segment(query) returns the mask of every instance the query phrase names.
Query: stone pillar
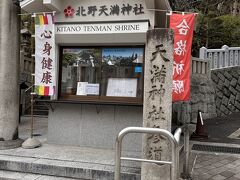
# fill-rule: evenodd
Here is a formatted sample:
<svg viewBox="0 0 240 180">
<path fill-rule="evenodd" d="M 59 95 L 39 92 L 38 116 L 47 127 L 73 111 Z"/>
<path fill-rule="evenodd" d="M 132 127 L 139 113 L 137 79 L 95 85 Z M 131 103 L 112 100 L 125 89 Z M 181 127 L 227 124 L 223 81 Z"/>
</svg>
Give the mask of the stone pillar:
<svg viewBox="0 0 240 180">
<path fill-rule="evenodd" d="M 143 127 L 159 128 L 167 130 L 171 132 L 172 103 L 172 82 L 173 60 L 173 32 L 169 29 L 155 29 L 147 32 L 147 43 L 145 53 L 145 69 L 144 86 Z M 165 138 L 158 135 L 143 135 L 143 158 L 149 159 L 162 160 L 170 160 L 171 151 L 169 143 L 165 139 Z M 169 174 L 170 170 L 169 166 L 162 166 L 154 164 L 146 163 L 142 163 L 141 178 L 143 180 L 157 180 L 161 179 L 165 180 L 169 179 Z"/>
<path fill-rule="evenodd" d="M 18 132 L 19 110 L 19 88 L 18 84 L 19 72 L 19 38 L 20 34 L 19 29 L 19 23 L 18 19 L 21 16 L 18 16 L 19 10 L 19 6 L 10 0 L 1 0 L 0 3 L 0 58 L 0 149 L 12 148 L 22 145 L 18 139 Z"/>
</svg>

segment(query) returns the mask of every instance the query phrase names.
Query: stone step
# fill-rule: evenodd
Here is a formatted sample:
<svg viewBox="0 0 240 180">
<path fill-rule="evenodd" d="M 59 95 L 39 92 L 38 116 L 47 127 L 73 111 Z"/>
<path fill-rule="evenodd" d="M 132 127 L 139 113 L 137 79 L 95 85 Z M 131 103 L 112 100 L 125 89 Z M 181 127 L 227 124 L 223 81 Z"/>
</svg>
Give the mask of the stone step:
<svg viewBox="0 0 240 180">
<path fill-rule="evenodd" d="M 48 118 L 48 115 L 38 115 L 34 114 L 33 117 L 44 118 Z M 21 117 L 29 118 L 32 116 L 30 114 L 26 114 L 23 116 Z"/>
<path fill-rule="evenodd" d="M 49 108 L 45 106 L 39 105 L 35 105 L 33 108 L 33 110 L 42 110 L 49 111 Z"/>
<path fill-rule="evenodd" d="M 34 109 L 33 112 L 34 115 L 43 116 L 48 116 L 48 110 L 36 109 Z"/>
<path fill-rule="evenodd" d="M 16 172 L 0 170 L 0 179 L 3 180 L 84 180 L 82 179 L 70 178 L 58 177 L 54 176 L 50 176 L 35 174 L 26 173 Z"/>
<path fill-rule="evenodd" d="M 38 104 L 35 104 L 33 108 L 33 111 L 34 115 L 41 115 L 48 116 L 48 111 L 49 111 L 48 107 L 44 104 L 40 104 L 42 103 Z"/>
<path fill-rule="evenodd" d="M 114 166 L 112 165 L 100 164 L 85 162 L 64 161 L 60 160 L 46 159 L 30 157 L 23 157 L 12 155 L 0 155 L 0 169 L 6 171 L 11 171 L 23 173 L 38 174 L 40 175 L 55 176 L 67 178 L 76 178 L 88 180 L 114 180 Z M 136 167 L 122 167 L 122 172 L 121 177 L 125 180 L 140 180 L 140 168 Z"/>
<path fill-rule="evenodd" d="M 43 109 L 48 110 L 49 109 L 47 105 L 45 104 L 34 104 L 34 108 Z"/>
</svg>

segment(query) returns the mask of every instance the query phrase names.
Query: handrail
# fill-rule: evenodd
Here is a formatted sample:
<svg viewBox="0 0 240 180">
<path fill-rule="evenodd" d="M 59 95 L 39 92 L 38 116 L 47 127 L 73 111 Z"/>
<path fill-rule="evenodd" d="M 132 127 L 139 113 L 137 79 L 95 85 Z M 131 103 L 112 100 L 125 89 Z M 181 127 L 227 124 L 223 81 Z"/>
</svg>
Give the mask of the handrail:
<svg viewBox="0 0 240 180">
<path fill-rule="evenodd" d="M 115 165 L 115 169 L 114 180 L 120 180 L 121 160 L 127 160 L 136 161 L 149 162 L 163 164 L 170 164 L 171 170 L 171 175 L 170 173 L 171 179 L 172 180 L 176 180 L 177 176 L 177 170 L 176 168 L 178 164 L 177 162 L 178 158 L 179 160 L 177 152 L 178 142 L 175 138 L 169 131 L 162 129 L 155 128 L 135 127 L 128 127 L 124 129 L 118 134 L 118 136 L 116 140 L 116 148 Z M 129 133 L 142 133 L 159 134 L 166 137 L 170 142 L 171 143 L 172 155 L 172 160 L 170 161 L 163 161 L 151 160 L 143 159 L 131 158 L 121 157 L 122 143 L 123 138 Z M 178 130 L 177 134 L 179 134 L 181 130 Z M 179 136 L 181 135 L 176 135 Z"/>
<path fill-rule="evenodd" d="M 183 170 L 182 175 L 181 173 L 182 178 L 187 179 L 191 178 L 190 177 L 189 170 L 189 128 L 188 124 L 186 124 L 182 126 L 178 128 L 177 128 L 174 134 L 174 137 L 178 143 L 179 146 L 180 142 L 181 133 L 184 133 L 184 155 Z M 177 169 L 179 169 L 179 159 L 177 159 Z M 177 148 L 178 152 L 177 151 L 178 155 L 177 158 L 179 158 L 179 150 L 181 149 Z M 178 173 L 178 177 L 180 176 Z"/>
<path fill-rule="evenodd" d="M 171 168 L 170 175 L 170 179 L 172 180 L 176 180 L 179 175 L 178 173 L 179 169 L 179 145 L 180 141 L 181 133 L 184 132 L 184 151 L 185 155 L 183 171 L 182 176 L 185 178 L 189 178 L 189 170 L 188 166 L 189 152 L 189 132 L 188 125 L 184 125 L 176 129 L 174 135 L 172 135 L 169 131 L 162 129 L 155 128 L 137 127 L 128 127 L 122 130 L 118 135 L 116 140 L 116 144 L 115 165 L 115 169 L 114 180 L 120 180 L 121 166 L 121 160 L 133 161 L 144 162 L 160 164 L 169 164 Z M 125 136 L 130 133 L 142 133 L 159 134 L 166 137 L 170 142 L 171 144 L 172 156 L 172 160 L 170 161 L 164 161 L 152 160 L 136 158 L 122 157 L 121 158 L 122 145 L 122 141 Z"/>
<path fill-rule="evenodd" d="M 177 128 L 177 129 L 174 134 L 174 137 L 178 144 L 179 145 L 181 135 L 182 131 L 182 128 Z"/>
<path fill-rule="evenodd" d="M 34 86 L 35 85 L 32 85 L 26 89 L 25 92 L 25 93 L 32 89 Z"/>
</svg>

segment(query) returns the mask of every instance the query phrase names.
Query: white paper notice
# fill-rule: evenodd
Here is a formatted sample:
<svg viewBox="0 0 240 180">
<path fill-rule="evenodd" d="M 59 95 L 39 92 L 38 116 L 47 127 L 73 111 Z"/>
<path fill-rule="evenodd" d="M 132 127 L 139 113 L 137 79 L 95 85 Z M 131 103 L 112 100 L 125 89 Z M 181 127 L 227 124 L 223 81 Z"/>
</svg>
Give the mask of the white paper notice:
<svg viewBox="0 0 240 180">
<path fill-rule="evenodd" d="M 76 95 L 87 95 L 87 88 L 88 82 L 78 82 L 77 87 L 77 91 Z"/>
<path fill-rule="evenodd" d="M 87 96 L 88 95 L 99 95 L 99 84 L 87 84 L 86 89 Z"/>
<path fill-rule="evenodd" d="M 135 78 L 109 78 L 108 81 L 107 92 L 106 96 L 111 96 L 128 97 L 136 97 L 137 89 L 137 79 Z"/>
</svg>

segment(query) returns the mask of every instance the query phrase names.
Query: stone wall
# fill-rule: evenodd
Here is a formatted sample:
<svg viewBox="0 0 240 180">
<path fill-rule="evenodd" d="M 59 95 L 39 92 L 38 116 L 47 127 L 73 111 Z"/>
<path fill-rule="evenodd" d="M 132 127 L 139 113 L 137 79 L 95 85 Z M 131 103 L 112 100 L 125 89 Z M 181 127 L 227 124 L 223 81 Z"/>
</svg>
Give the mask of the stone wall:
<svg viewBox="0 0 240 180">
<path fill-rule="evenodd" d="M 191 122 L 196 123 L 198 110 L 202 111 L 203 119 L 213 118 L 217 116 L 216 112 L 215 99 L 215 91 L 214 86 L 210 77 L 210 70 L 208 61 L 196 58 L 192 58 L 191 90 L 191 94 L 190 101 L 188 102 L 177 102 L 173 103 L 173 122 L 179 124 L 179 122 L 184 124 L 185 123 L 189 123 Z"/>
<path fill-rule="evenodd" d="M 183 123 L 187 123 L 191 122 L 196 123 L 198 110 L 202 111 L 203 119 L 213 118 L 217 116 L 216 112 L 215 99 L 215 90 L 212 82 L 210 78 L 206 77 L 206 75 L 198 74 L 193 74 L 191 80 L 191 98 L 190 102 L 179 102 L 173 103 L 173 117 L 175 121 Z"/>
<path fill-rule="evenodd" d="M 191 84 L 191 99 L 190 103 L 191 107 L 191 120 L 192 122 L 196 122 L 197 120 L 198 111 L 199 109 L 202 113 L 203 119 L 213 118 L 217 116 L 216 112 L 215 99 L 215 91 L 214 86 L 211 79 L 209 75 L 198 74 L 194 74 L 192 75 Z"/>
<path fill-rule="evenodd" d="M 204 119 L 225 116 L 232 113 L 236 112 L 240 112 L 240 67 L 228 67 L 230 68 L 217 69 L 209 71 L 207 69 L 206 73 L 192 72 L 191 79 L 191 98 L 190 102 L 181 102 L 173 103 L 173 122 L 179 122 L 183 123 L 196 122 L 197 118 L 197 113 L 199 109 L 202 113 Z"/>
<path fill-rule="evenodd" d="M 211 77 L 215 87 L 216 93 L 215 97 L 217 113 L 217 116 L 224 116 L 235 112 L 239 112 L 240 110 L 240 67 L 230 67 L 232 68 L 228 68 L 213 70 L 211 72 Z"/>
</svg>

